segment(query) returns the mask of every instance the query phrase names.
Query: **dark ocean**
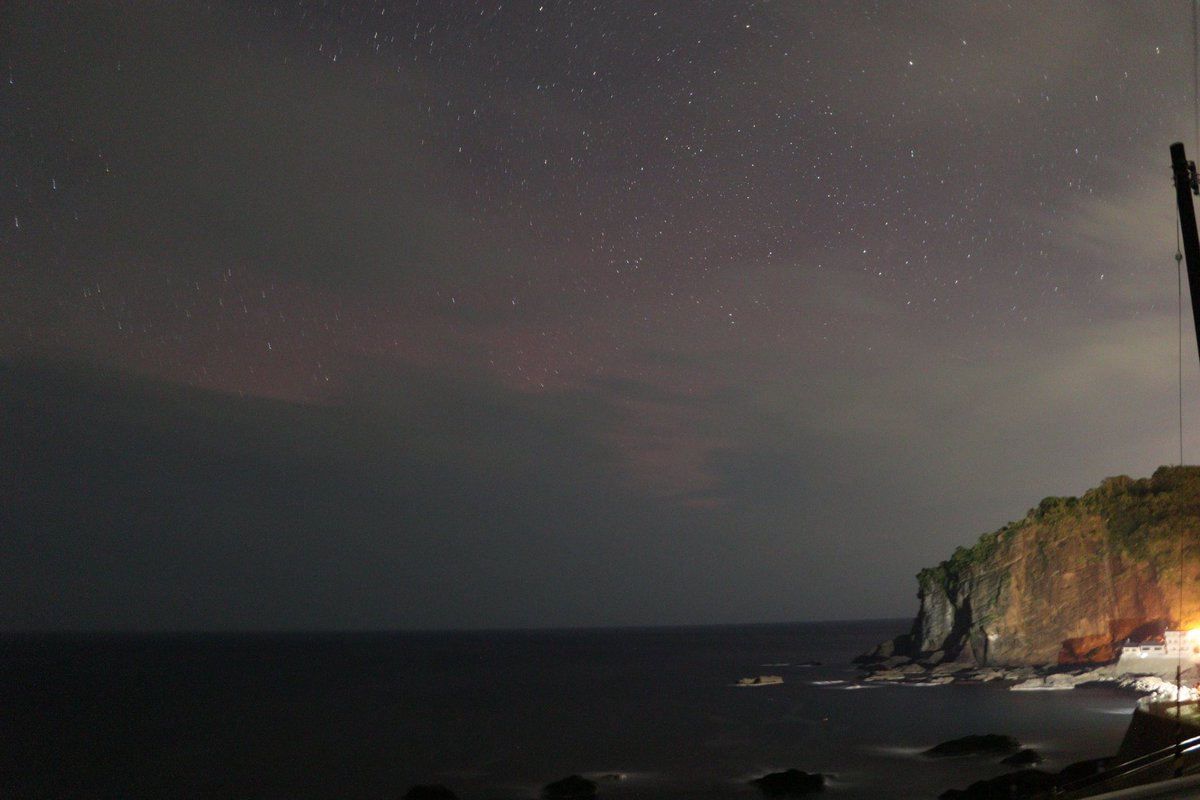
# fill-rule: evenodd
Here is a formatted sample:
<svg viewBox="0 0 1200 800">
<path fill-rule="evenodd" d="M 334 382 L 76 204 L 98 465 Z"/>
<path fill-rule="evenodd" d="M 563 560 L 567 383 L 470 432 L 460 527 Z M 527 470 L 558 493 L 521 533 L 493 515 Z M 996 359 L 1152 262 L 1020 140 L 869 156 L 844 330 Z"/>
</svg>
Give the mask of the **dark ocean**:
<svg viewBox="0 0 1200 800">
<path fill-rule="evenodd" d="M 0 798 L 399 798 L 416 783 L 443 783 L 463 798 L 537 798 L 542 785 L 567 775 L 624 773 L 625 781 L 601 783 L 600 798 L 756 798 L 746 781 L 768 771 L 794 768 L 831 774 L 826 798 L 923 798 L 1004 771 L 992 757 L 929 761 L 918 753 L 942 740 L 975 733 L 1007 733 L 1045 754 L 1048 769 L 1116 751 L 1136 700 L 1104 689 L 1014 693 L 993 685 L 861 687 L 850 658 L 907 628 L 908 621 L 888 621 L 642 629 L 453 633 L 239 635 L 8 635 L 0 639 Z M 739 678 L 761 674 L 781 674 L 784 684 L 751 689 L 732 686 Z"/>
</svg>

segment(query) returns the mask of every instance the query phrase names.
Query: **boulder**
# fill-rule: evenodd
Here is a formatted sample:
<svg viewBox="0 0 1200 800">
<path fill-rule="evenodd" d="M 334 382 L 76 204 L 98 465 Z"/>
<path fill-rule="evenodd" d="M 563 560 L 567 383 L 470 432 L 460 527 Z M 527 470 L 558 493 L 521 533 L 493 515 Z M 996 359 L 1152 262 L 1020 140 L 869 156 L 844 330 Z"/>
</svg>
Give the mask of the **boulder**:
<svg viewBox="0 0 1200 800">
<path fill-rule="evenodd" d="M 949 757 L 988 754 L 1011 753 L 1020 749 L 1020 743 L 1013 737 L 995 734 L 986 734 L 982 735 L 971 735 L 943 742 L 924 752 L 926 757 Z"/>
<path fill-rule="evenodd" d="M 757 786 L 767 796 L 784 796 L 805 794 L 823 789 L 825 780 L 824 776 L 818 773 L 811 774 L 800 770 L 790 769 L 784 772 L 770 773 L 749 782 Z"/>
<path fill-rule="evenodd" d="M 894 647 L 891 640 L 882 643 L 872 650 L 866 653 L 861 654 L 852 659 L 852 663 L 857 664 L 870 664 L 878 662 L 890 657 L 894 654 Z"/>
<path fill-rule="evenodd" d="M 878 644 L 872 651 L 860 655 L 853 659 L 853 663 L 860 664 L 869 664 L 876 663 L 890 659 L 899 655 L 910 653 L 912 649 L 911 635 L 903 634 Z"/>
<path fill-rule="evenodd" d="M 597 793 L 597 784 L 578 775 L 572 775 L 544 786 L 541 794 L 548 800 L 582 800 L 595 797 Z"/>
</svg>

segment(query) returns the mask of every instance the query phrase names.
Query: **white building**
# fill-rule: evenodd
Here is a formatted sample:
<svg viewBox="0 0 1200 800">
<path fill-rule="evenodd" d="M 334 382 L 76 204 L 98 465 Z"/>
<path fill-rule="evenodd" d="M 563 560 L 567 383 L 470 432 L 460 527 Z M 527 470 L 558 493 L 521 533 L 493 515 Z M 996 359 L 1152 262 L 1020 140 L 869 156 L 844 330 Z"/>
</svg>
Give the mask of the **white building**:
<svg viewBox="0 0 1200 800">
<path fill-rule="evenodd" d="M 1186 631 L 1174 630 L 1166 630 L 1162 636 L 1139 642 L 1126 641 L 1120 648 L 1120 662 L 1127 662 L 1134 659 L 1163 658 L 1200 661 L 1200 628 Z"/>
</svg>

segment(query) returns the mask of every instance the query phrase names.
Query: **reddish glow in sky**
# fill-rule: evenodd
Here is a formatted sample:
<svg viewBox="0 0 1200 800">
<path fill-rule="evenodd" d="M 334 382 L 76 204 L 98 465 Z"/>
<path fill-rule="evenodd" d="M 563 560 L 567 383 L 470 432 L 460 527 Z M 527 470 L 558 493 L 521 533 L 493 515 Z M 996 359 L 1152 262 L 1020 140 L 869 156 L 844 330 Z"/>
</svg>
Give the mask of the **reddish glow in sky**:
<svg viewBox="0 0 1200 800">
<path fill-rule="evenodd" d="M 181 387 L 227 410 L 263 398 L 269 419 L 302 415 L 292 433 L 327 474 L 318 519 L 299 536 L 256 521 L 261 547 L 323 589 L 320 614 L 286 611 L 302 584 L 282 574 L 264 582 L 281 611 L 249 614 L 249 601 L 217 598 L 158 618 L 144 609 L 165 591 L 140 555 L 93 576 L 112 596 L 97 625 L 290 626 L 587 624 L 908 615 L 915 571 L 1052 494 L 1077 494 L 1111 473 L 1143 474 L 1177 457 L 1175 270 L 1168 144 L 1194 140 L 1190 6 L 1182 1 L 1146 7 L 935 2 L 903 7 L 858 3 L 713 2 L 301 2 L 135 7 L 19 2 L 0 10 L 4 217 L 0 218 L 0 356 L 15 376 L 47 368 L 81 373 L 80 406 L 96 381 Z M 341 529 L 337 486 L 366 483 L 404 509 L 476 503 L 475 518 L 380 512 L 358 527 L 337 580 L 320 572 L 322 543 Z M 388 582 L 453 571 L 462 585 L 391 597 Z M 68 579 L 52 568 L 10 599 L 36 608 Z M 119 413 L 135 431 L 174 411 L 133 403 Z M 66 597 L 37 619 L 78 621 L 83 600 Z M 244 573 L 242 555 L 214 544 L 213 570 Z M 11 378 L 10 410 L 43 403 Z M 39 540 L 31 505 L 21 513 L 22 541 Z M 144 527 L 172 539 L 170 514 Z M 387 445 L 408 453 L 402 465 L 376 451 Z M 356 461 L 395 473 L 346 473 Z M 17 570 L 33 555 L 13 550 L 5 558 Z M 1186 417 L 1200 418 L 1190 385 Z M 188 536 L 218 541 L 202 524 Z"/>
</svg>

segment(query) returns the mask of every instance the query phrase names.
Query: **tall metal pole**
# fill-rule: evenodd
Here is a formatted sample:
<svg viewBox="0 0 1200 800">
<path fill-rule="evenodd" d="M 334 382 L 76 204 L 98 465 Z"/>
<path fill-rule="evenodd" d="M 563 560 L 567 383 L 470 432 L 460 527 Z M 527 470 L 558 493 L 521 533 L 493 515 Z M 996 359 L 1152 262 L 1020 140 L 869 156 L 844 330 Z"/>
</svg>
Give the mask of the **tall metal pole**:
<svg viewBox="0 0 1200 800">
<path fill-rule="evenodd" d="M 1200 350 L 1200 238 L 1197 231 L 1192 195 L 1200 193 L 1200 187 L 1195 164 L 1187 160 L 1183 143 L 1175 143 L 1170 146 L 1170 150 L 1179 217 L 1180 230 L 1186 262 L 1193 319 L 1197 342 Z M 1182 701 L 1181 659 L 1177 661 L 1176 678 L 1174 774 L 1178 778 L 1183 774 L 1181 709 Z M 1180 543 L 1180 573 L 1181 591 L 1179 615 L 1181 628 L 1183 621 L 1182 596 L 1183 571 L 1181 538 Z"/>
<path fill-rule="evenodd" d="M 1200 345 L 1200 237 L 1197 233 L 1196 220 L 1192 197 L 1193 193 L 1200 194 L 1197 188 L 1197 177 L 1195 163 L 1187 161 L 1183 143 L 1173 143 L 1170 148 L 1182 240 L 1186 263 L 1193 318 L 1198 345 Z"/>
</svg>

